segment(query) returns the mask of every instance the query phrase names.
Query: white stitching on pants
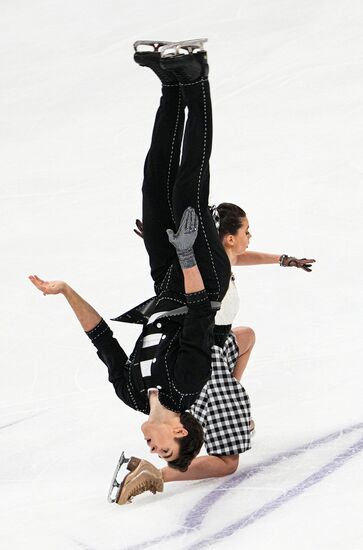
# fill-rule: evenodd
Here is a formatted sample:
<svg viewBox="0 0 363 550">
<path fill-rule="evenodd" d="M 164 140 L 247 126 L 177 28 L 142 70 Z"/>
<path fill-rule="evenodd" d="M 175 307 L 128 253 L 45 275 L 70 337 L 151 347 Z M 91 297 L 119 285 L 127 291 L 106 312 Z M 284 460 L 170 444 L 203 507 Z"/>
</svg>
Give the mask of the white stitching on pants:
<svg viewBox="0 0 363 550">
<path fill-rule="evenodd" d="M 167 282 L 166 283 L 165 289 L 166 291 L 169 287 L 171 275 L 173 268 L 173 264 L 172 264 L 169 269 Z"/>
<path fill-rule="evenodd" d="M 208 78 L 201 78 L 201 79 L 195 82 L 189 83 L 180 83 L 179 85 L 183 87 L 184 86 L 191 86 L 196 85 L 200 83 L 202 83 L 208 80 Z"/>
<path fill-rule="evenodd" d="M 179 87 L 179 83 L 174 83 L 176 84 L 162 84 L 162 88 L 178 87 Z"/>
<path fill-rule="evenodd" d="M 173 265 L 171 264 L 167 270 L 162 282 L 159 286 L 159 290 L 158 294 L 167 290 L 170 282 L 171 273 Z M 166 280 L 166 284 L 165 282 Z"/>
<path fill-rule="evenodd" d="M 207 130 L 206 98 L 204 83 L 202 80 L 201 84 L 202 86 L 203 98 L 204 120 L 205 120 L 204 127 L 204 134 L 203 153 L 201 166 L 198 181 L 197 202 L 199 219 L 203 232 L 208 249 L 210 255 L 212 266 L 216 279 L 218 287 L 218 291 L 218 295 L 220 295 L 220 285 L 217 273 L 214 262 L 213 256 L 207 237 L 201 213 L 200 204 L 200 188 L 203 169 L 205 161 L 206 142 Z M 217 294 L 216 292 L 212 293 L 207 294 Z"/>
<path fill-rule="evenodd" d="M 167 84 L 163 84 L 162 87 L 175 87 L 180 86 L 178 87 L 193 86 L 199 84 L 208 80 L 208 78 L 201 78 L 201 79 L 195 82 L 189 83 Z"/>
<path fill-rule="evenodd" d="M 179 91 L 178 104 L 177 114 L 172 142 L 170 155 L 169 159 L 167 179 L 167 199 L 171 216 L 175 225 L 176 225 L 175 218 L 174 218 L 172 206 L 170 198 L 170 175 L 171 165 L 173 157 L 174 151 L 174 146 L 179 123 L 180 110 L 182 94 L 180 89 Z"/>
<path fill-rule="evenodd" d="M 157 307 L 162 300 L 174 301 L 183 305 L 186 305 L 186 303 L 180 300 L 167 296 L 163 296 L 161 295 L 158 299 L 155 305 Z"/>
<path fill-rule="evenodd" d="M 158 294 L 162 291 L 164 287 L 164 283 L 168 276 L 168 274 L 170 279 L 169 271 L 170 272 L 172 265 L 170 265 L 166 272 L 162 281 L 158 287 Z"/>
</svg>

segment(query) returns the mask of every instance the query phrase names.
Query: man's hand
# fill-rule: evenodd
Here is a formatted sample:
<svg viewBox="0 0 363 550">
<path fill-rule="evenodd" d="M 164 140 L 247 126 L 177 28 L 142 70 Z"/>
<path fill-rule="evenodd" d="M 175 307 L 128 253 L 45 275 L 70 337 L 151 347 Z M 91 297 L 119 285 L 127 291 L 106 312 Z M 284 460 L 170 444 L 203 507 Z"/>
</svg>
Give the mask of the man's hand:
<svg viewBox="0 0 363 550">
<path fill-rule="evenodd" d="M 45 295 L 52 294 L 63 294 L 67 286 L 64 281 L 45 281 L 41 279 L 35 275 L 29 275 L 29 279 L 34 285 L 39 290 Z"/>
<path fill-rule="evenodd" d="M 300 259 L 293 257 L 289 256 L 285 254 L 280 257 L 280 265 L 284 267 L 295 267 L 303 269 L 304 271 L 311 272 L 312 263 L 316 263 L 314 259 L 310 259 L 304 258 Z"/>
<path fill-rule="evenodd" d="M 175 233 L 170 229 L 166 230 L 170 243 L 175 247 L 182 269 L 186 269 L 196 265 L 193 249 L 193 245 L 197 237 L 199 224 L 198 217 L 195 211 L 192 207 L 188 207 L 184 212 L 177 233 Z"/>
<path fill-rule="evenodd" d="M 137 219 L 136 220 L 135 222 L 137 229 L 134 229 L 134 231 L 137 235 L 143 239 L 144 238 L 143 229 L 143 224 L 141 220 Z"/>
<path fill-rule="evenodd" d="M 83 329 L 87 332 L 94 329 L 102 320 L 101 316 L 97 312 L 97 311 L 80 296 L 67 284 L 63 281 L 44 281 L 34 274 L 28 277 L 37 289 L 41 291 L 43 295 L 54 294 L 63 294 L 65 298 L 68 302 L 81 324 Z"/>
</svg>

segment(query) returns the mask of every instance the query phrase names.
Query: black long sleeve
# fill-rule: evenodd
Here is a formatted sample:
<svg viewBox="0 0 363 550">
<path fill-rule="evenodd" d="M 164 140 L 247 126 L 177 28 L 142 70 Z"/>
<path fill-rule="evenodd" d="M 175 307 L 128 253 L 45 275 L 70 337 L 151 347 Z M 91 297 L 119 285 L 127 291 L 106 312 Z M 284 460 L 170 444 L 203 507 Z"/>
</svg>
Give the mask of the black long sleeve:
<svg viewBox="0 0 363 550">
<path fill-rule="evenodd" d="M 86 332 L 87 335 L 91 340 L 97 350 L 97 354 L 100 359 L 108 368 L 108 379 L 113 384 L 115 391 L 119 398 L 123 400 L 127 404 L 129 404 L 126 389 L 126 373 L 124 368 L 128 358 L 118 341 L 113 337 L 113 333 L 107 323 L 102 319 L 94 329 Z"/>
<path fill-rule="evenodd" d="M 213 342 L 212 338 L 214 322 L 214 317 L 208 296 L 205 290 L 186 295 L 188 308 L 188 313 L 186 314 L 180 339 L 180 349 L 176 361 L 174 371 L 176 385 L 183 391 L 195 392 L 197 387 L 201 389 L 210 377 L 211 373 L 211 346 Z"/>
</svg>

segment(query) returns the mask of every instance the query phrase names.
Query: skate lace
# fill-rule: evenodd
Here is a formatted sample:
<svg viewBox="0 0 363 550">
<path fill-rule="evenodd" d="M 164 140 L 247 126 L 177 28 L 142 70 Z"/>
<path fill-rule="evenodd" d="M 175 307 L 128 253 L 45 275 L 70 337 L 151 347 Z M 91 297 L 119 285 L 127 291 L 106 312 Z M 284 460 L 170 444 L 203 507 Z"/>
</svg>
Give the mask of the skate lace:
<svg viewBox="0 0 363 550">
<path fill-rule="evenodd" d="M 129 496 L 129 498 L 136 496 L 148 490 L 150 490 L 154 495 L 156 492 L 156 488 L 154 482 L 151 480 L 144 480 L 134 487 L 131 492 Z"/>
</svg>

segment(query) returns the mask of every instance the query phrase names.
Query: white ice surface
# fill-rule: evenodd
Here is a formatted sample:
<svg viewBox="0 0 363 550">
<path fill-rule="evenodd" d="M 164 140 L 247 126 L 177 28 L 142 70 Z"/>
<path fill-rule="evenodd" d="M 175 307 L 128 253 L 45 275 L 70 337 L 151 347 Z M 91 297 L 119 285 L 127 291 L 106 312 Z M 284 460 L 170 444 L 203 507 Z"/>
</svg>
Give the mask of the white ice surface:
<svg viewBox="0 0 363 550">
<path fill-rule="evenodd" d="M 2 0 L 0 10 L 0 261 L 1 265 L 0 446 L 0 548 L 6 550 L 123 550 L 127 548 L 187 549 L 204 547 L 257 550 L 362 550 L 363 544 L 362 510 L 363 438 L 361 302 L 362 259 L 361 246 L 363 164 L 362 160 L 363 8 L 361 0 L 227 0 L 128 2 L 120 0 Z M 136 455 L 146 454 L 139 430 L 142 416 L 123 405 L 114 394 L 102 365 L 61 297 L 42 297 L 25 278 L 30 273 L 67 280 L 108 319 L 152 294 L 143 244 L 132 232 L 134 218 L 140 217 L 142 167 L 159 92 L 159 83 L 151 71 L 137 67 L 132 60 L 132 41 L 141 38 L 179 39 L 207 35 L 215 119 L 211 202 L 231 201 L 242 205 L 248 213 L 253 237 L 250 249 L 317 258 L 312 274 L 271 266 L 235 269 L 242 305 L 237 322 L 254 327 L 258 340 L 243 382 L 252 399 L 257 431 L 252 450 L 242 456 L 237 474 L 224 479 L 168 484 L 163 495 L 141 495 L 131 506 L 119 507 L 106 502 L 109 481 L 121 449 Z M 129 352 L 139 329 L 113 323 L 114 332 Z M 331 434 L 337 435 L 319 444 L 313 442 Z"/>
</svg>

